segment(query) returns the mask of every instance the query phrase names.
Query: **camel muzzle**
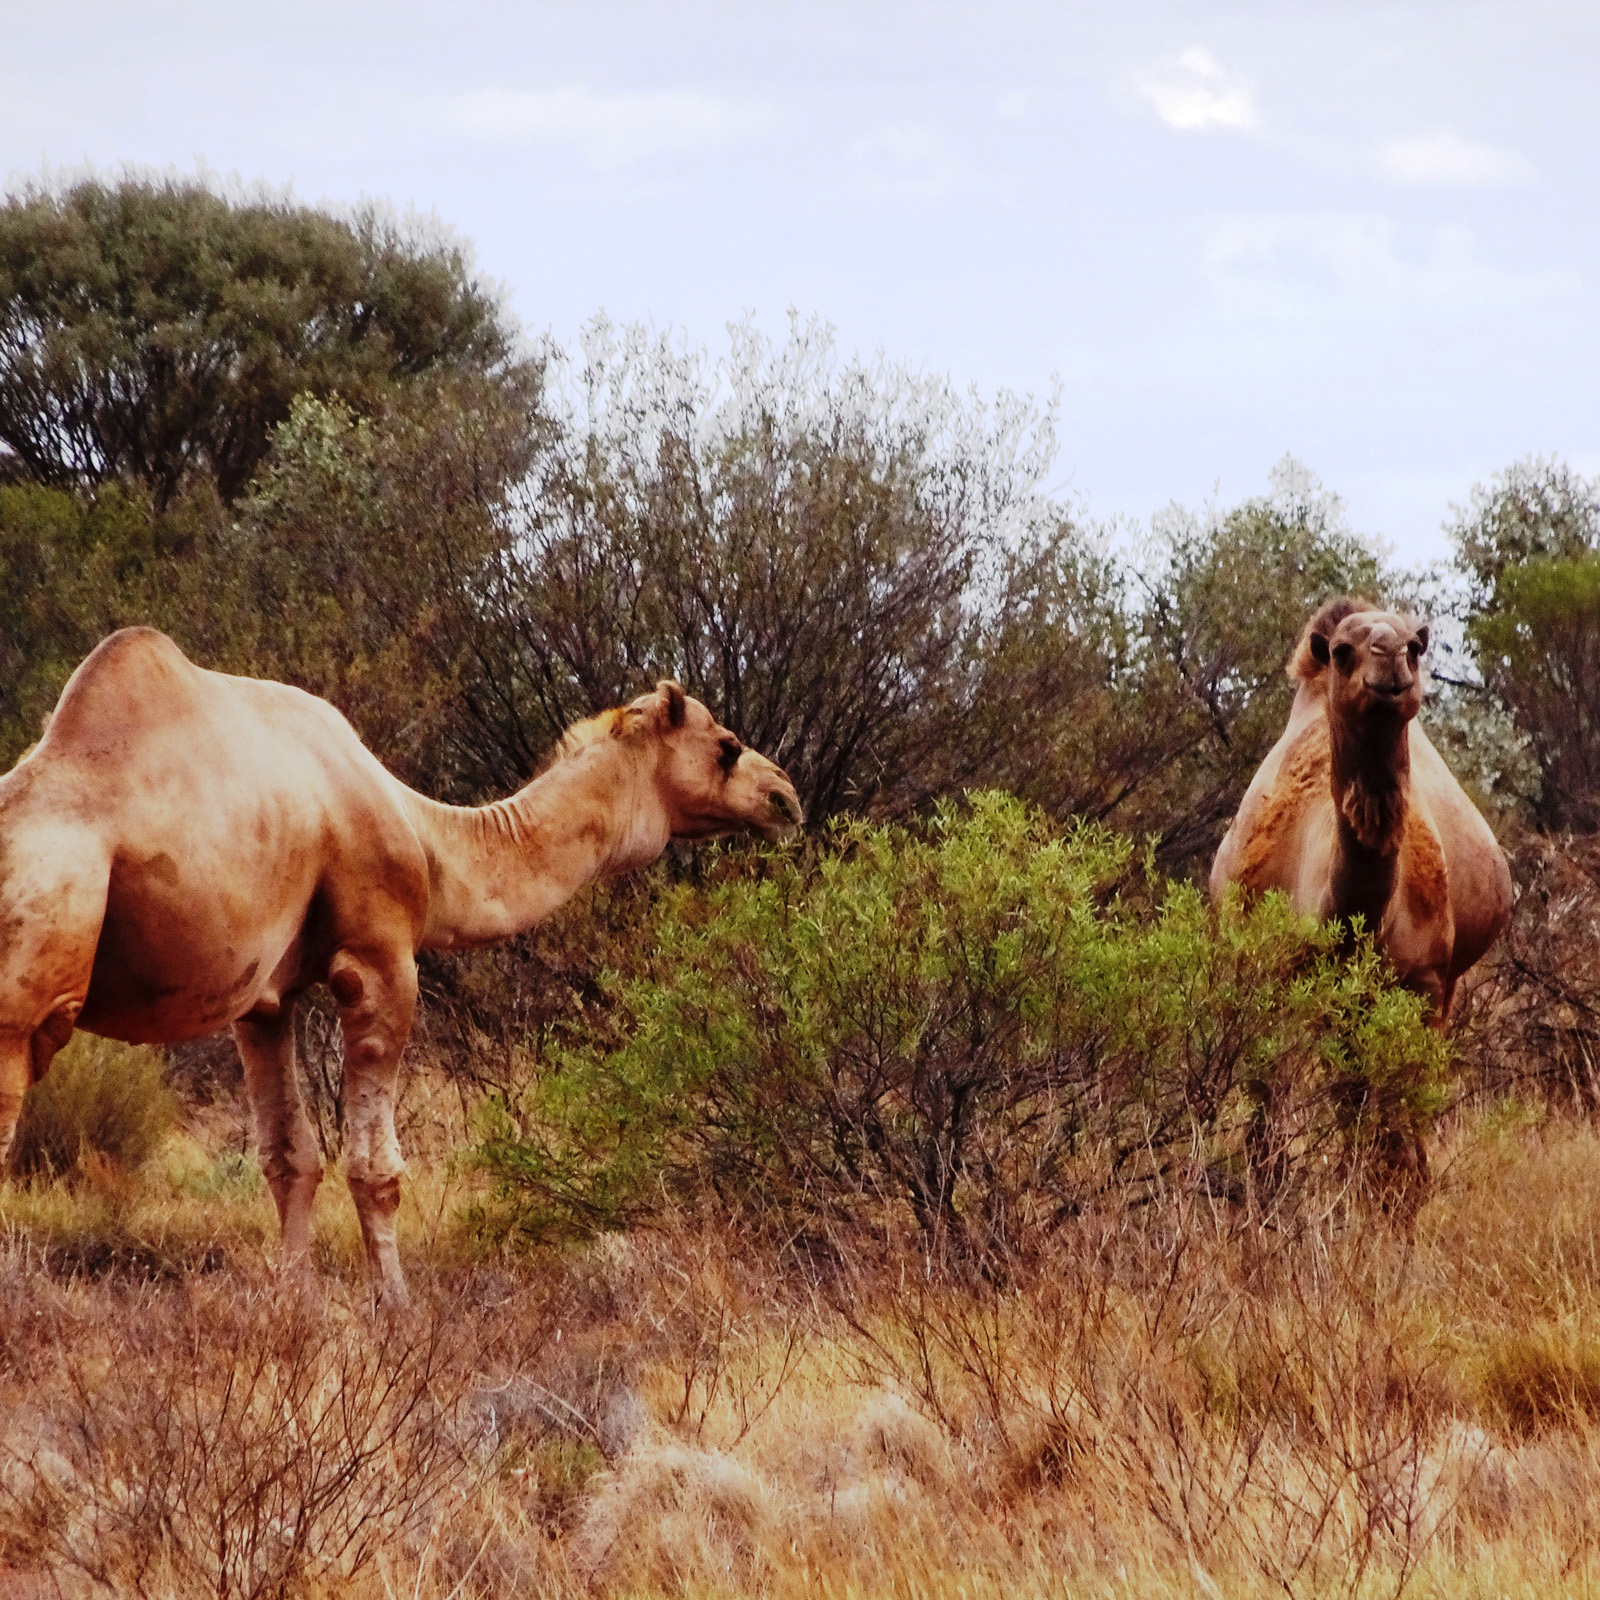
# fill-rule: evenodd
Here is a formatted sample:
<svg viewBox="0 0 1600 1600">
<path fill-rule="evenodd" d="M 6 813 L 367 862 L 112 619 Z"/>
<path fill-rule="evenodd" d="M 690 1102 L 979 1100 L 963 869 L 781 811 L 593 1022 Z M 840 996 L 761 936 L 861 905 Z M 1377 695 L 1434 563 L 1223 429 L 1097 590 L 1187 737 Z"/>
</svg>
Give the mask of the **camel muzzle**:
<svg viewBox="0 0 1600 1600">
<path fill-rule="evenodd" d="M 795 791 L 789 787 L 781 789 L 775 788 L 770 793 L 768 799 L 772 820 L 761 830 L 770 839 L 779 839 L 796 833 L 803 826 L 804 814 Z"/>
</svg>

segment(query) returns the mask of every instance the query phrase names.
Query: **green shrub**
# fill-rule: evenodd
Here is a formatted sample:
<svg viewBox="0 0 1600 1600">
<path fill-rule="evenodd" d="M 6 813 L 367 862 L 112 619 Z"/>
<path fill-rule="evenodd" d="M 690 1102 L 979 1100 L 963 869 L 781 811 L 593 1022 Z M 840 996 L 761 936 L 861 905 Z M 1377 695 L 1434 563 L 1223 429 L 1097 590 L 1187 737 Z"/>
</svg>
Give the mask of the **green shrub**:
<svg viewBox="0 0 1600 1600">
<path fill-rule="evenodd" d="M 1341 956 L 1339 931 L 1296 918 L 1278 897 L 1216 917 L 1194 886 L 1161 883 L 1122 837 L 1088 825 L 1062 832 L 1016 799 L 987 793 L 941 809 L 927 829 L 841 824 L 825 849 L 767 857 L 764 870 L 670 889 L 660 903 L 652 950 L 632 977 L 611 980 L 616 1009 L 597 1035 L 544 1039 L 535 1080 L 491 1101 L 476 1159 L 501 1181 L 488 1220 L 536 1235 L 619 1225 L 661 1203 L 717 1197 L 808 1232 L 854 1219 L 878 1228 L 912 1227 L 939 1247 L 986 1255 L 1090 1208 L 1141 1202 L 1178 1184 L 1273 1203 L 1319 1174 L 1345 1175 L 1362 1152 L 1409 1150 L 1434 1107 L 1447 1054 L 1417 997 L 1394 988 L 1368 942 Z"/>
<path fill-rule="evenodd" d="M 66 1175 L 79 1169 L 87 1152 L 95 1152 L 131 1172 L 150 1157 L 176 1124 L 179 1103 L 164 1079 L 162 1057 L 155 1051 L 79 1032 L 56 1057 L 44 1079 L 32 1087 L 25 1100 L 14 1147 L 15 1170 L 24 1175 Z"/>
</svg>

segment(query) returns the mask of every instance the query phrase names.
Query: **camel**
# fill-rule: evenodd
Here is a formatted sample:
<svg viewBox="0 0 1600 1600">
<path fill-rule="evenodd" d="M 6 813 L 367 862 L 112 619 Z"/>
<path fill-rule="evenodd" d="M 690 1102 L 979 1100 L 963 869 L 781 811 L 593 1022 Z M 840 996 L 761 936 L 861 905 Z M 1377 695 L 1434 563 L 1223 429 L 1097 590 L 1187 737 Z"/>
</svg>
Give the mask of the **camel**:
<svg viewBox="0 0 1600 1600">
<path fill-rule="evenodd" d="M 1281 889 L 1297 910 L 1325 919 L 1361 917 L 1401 979 L 1429 999 L 1436 1025 L 1444 1026 L 1459 978 L 1485 954 L 1510 921 L 1512 886 L 1505 853 L 1416 720 L 1423 692 L 1421 659 L 1429 643 L 1429 627 L 1360 599 L 1344 597 L 1325 603 L 1304 628 L 1287 670 L 1297 692 L 1286 729 L 1255 775 L 1214 861 L 1209 888 L 1216 901 L 1236 882 L 1249 894 Z"/>
<path fill-rule="evenodd" d="M 541 922 L 592 880 L 652 863 L 671 840 L 746 830 L 776 838 L 799 827 L 802 809 L 791 781 L 673 682 L 567 730 L 547 768 L 513 796 L 479 808 L 442 805 L 411 791 L 381 765 L 334 706 L 287 684 L 216 674 L 192 664 L 170 638 L 149 628 L 129 628 L 107 637 L 73 673 L 39 743 L 0 782 L 0 1169 L 7 1158 L 24 1096 L 77 1027 L 132 1043 L 178 1043 L 232 1025 L 244 1068 L 260 1163 L 278 1211 L 285 1263 L 306 1263 L 312 1202 L 324 1167 L 296 1085 L 294 1002 L 312 983 L 326 983 L 338 1008 L 344 1045 L 346 1176 L 360 1220 L 370 1278 L 384 1304 L 403 1305 L 407 1294 L 394 1236 L 403 1161 L 392 1122 L 394 1086 L 417 995 L 417 952 L 495 942 Z"/>
</svg>

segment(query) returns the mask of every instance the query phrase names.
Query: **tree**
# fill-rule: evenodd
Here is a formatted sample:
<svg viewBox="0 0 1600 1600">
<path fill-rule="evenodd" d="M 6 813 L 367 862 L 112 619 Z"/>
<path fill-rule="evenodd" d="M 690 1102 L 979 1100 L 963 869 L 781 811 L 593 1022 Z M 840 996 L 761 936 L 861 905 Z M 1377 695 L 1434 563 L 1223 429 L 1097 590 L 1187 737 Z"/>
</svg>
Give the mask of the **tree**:
<svg viewBox="0 0 1600 1600">
<path fill-rule="evenodd" d="M 541 466 L 511 497 L 500 563 L 486 575 L 482 604 L 499 622 L 498 647 L 474 693 L 498 707 L 506 742 L 524 768 L 565 724 L 669 674 L 715 708 L 739 735 L 790 770 L 810 814 L 914 806 L 936 788 L 946 746 L 963 738 L 960 678 L 971 629 L 983 625 L 1009 537 L 1043 507 L 1036 486 L 1053 447 L 1049 415 L 1008 396 L 987 408 L 904 371 L 834 363 L 828 330 L 796 324 L 780 348 L 741 328 L 722 363 L 600 320 L 589 328 L 576 381 L 586 400 Z"/>
<path fill-rule="evenodd" d="M 53 486 L 90 486 L 118 478 L 144 481 L 163 509 L 196 474 L 210 477 L 226 501 L 242 493 L 295 394 L 339 392 L 356 403 L 385 383 L 439 368 L 495 373 L 511 363 L 513 334 L 489 289 L 472 277 L 459 247 L 412 238 L 370 207 L 344 220 L 281 198 L 229 199 L 200 182 L 129 177 L 113 185 L 89 178 L 59 192 L 36 186 L 0 205 L 0 474 Z"/>
<path fill-rule="evenodd" d="M 108 485 L 94 498 L 31 484 L 0 484 L 0 772 L 34 742 L 70 673 L 101 638 L 118 627 L 139 621 L 181 630 L 201 611 L 209 585 L 195 562 L 216 519 L 214 498 L 202 492 L 158 514 L 141 486 Z"/>
<path fill-rule="evenodd" d="M 1527 740 L 1540 772 L 1534 817 L 1542 826 L 1593 831 L 1600 827 L 1600 482 L 1585 479 L 1562 462 L 1534 458 L 1513 465 L 1486 487 L 1474 489 L 1470 506 L 1458 513 L 1452 533 L 1469 581 L 1467 640 L 1483 684 L 1503 704 L 1518 732 Z"/>
<path fill-rule="evenodd" d="M 487 694 L 482 663 L 500 653 L 500 620 L 481 604 L 485 584 L 507 557 L 505 529 L 497 515 L 510 486 L 527 474 L 548 436 L 537 369 L 527 367 L 492 378 L 439 371 L 383 395 L 364 417 L 340 400 L 298 396 L 235 519 L 220 527 L 208 560 L 214 577 L 203 607 L 177 630 L 213 665 L 296 683 L 338 704 L 377 754 L 410 782 L 458 800 L 480 799 L 521 785 L 549 746 L 546 739 L 532 753 L 508 738 L 500 705 Z"/>
</svg>

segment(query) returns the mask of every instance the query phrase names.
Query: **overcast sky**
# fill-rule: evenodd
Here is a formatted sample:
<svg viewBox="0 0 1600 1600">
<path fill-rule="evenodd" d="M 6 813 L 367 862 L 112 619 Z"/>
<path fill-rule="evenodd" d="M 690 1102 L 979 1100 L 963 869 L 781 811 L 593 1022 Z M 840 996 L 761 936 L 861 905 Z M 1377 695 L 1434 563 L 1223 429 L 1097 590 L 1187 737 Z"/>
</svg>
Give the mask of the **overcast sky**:
<svg viewBox="0 0 1600 1600">
<path fill-rule="evenodd" d="M 789 307 L 828 318 L 846 351 L 884 352 L 984 390 L 1062 391 L 1057 487 L 1103 518 L 1258 493 L 1286 450 L 1346 497 L 1353 524 L 1416 560 L 1442 552 L 1441 521 L 1473 484 L 1528 453 L 1560 454 L 1588 473 L 1600 467 L 1600 4 L 1153 4 L 605 3 L 188 3 L 0 0 L 0 170 L 13 186 L 50 166 L 205 166 L 339 203 L 375 196 L 435 214 L 474 245 L 480 270 L 504 283 L 524 326 L 567 344 L 594 311 L 675 328 L 720 349 L 726 323 L 748 311 L 775 336 Z"/>
</svg>

